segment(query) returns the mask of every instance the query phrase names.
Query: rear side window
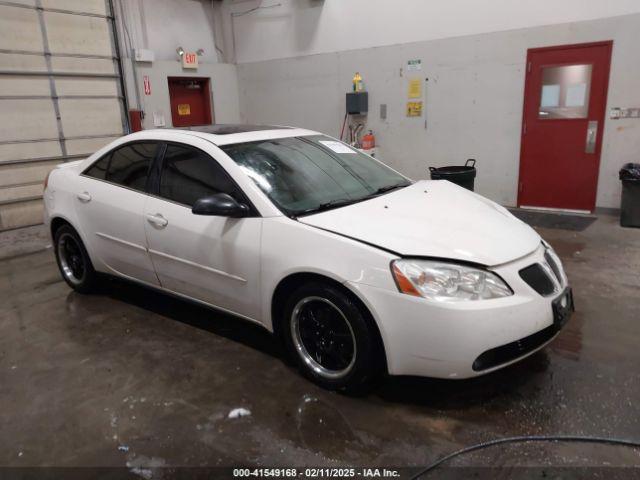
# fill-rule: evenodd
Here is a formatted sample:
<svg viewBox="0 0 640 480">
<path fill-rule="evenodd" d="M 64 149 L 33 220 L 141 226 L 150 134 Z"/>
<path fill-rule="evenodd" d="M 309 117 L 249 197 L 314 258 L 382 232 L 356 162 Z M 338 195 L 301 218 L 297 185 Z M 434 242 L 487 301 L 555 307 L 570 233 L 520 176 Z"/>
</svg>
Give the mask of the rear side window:
<svg viewBox="0 0 640 480">
<path fill-rule="evenodd" d="M 96 162 L 84 174 L 99 179 L 105 180 L 135 190 L 144 191 L 148 176 L 149 169 L 155 155 L 157 147 L 156 142 L 143 142 L 126 145 L 117 149 Z"/>
<path fill-rule="evenodd" d="M 155 143 L 137 143 L 125 146 L 113 152 L 108 169 L 106 180 L 132 189 L 144 191 L 150 166 L 153 160 L 157 146 Z"/>
<path fill-rule="evenodd" d="M 83 174 L 102 180 L 106 180 L 106 174 L 110 159 L 112 155 L 109 153 L 96 162 L 88 169 Z"/>
<path fill-rule="evenodd" d="M 226 193 L 239 200 L 241 195 L 234 183 L 220 165 L 206 153 L 194 148 L 182 145 L 168 144 L 165 152 L 160 182 L 160 196 L 185 205 L 192 206 L 198 199 L 218 193 Z"/>
</svg>

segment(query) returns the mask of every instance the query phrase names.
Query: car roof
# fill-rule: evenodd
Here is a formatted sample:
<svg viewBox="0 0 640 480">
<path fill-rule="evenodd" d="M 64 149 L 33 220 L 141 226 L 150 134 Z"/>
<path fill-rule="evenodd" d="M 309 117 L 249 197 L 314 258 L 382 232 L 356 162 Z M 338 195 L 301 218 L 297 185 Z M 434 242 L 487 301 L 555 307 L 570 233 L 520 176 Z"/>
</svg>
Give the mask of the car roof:
<svg viewBox="0 0 640 480">
<path fill-rule="evenodd" d="M 194 131 L 219 135 L 225 135 L 239 133 L 244 133 L 258 131 L 268 130 L 291 129 L 292 127 L 285 126 L 263 125 L 228 124 L 214 124 L 212 125 L 208 125 L 188 127 L 184 127 L 185 130 Z"/>
<path fill-rule="evenodd" d="M 183 128 L 169 128 L 150 130 L 145 130 L 139 133 L 144 135 L 143 132 L 152 133 L 168 132 L 186 134 L 202 138 L 211 142 L 218 146 L 280 138 L 315 135 L 322 135 L 318 132 L 299 128 L 284 126 L 258 125 L 227 124 L 217 124 L 213 125 Z"/>
</svg>

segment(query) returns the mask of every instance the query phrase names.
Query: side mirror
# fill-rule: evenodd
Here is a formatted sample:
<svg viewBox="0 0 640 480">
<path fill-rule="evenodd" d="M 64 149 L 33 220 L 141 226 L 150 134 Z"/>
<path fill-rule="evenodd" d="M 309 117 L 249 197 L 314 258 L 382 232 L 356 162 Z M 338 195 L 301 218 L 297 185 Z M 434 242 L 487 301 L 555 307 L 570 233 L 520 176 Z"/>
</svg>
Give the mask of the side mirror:
<svg viewBox="0 0 640 480">
<path fill-rule="evenodd" d="M 249 213 L 249 209 L 247 205 L 239 203 L 232 197 L 225 193 L 220 193 L 199 199 L 195 202 L 192 208 L 192 214 L 199 215 L 218 216 L 236 218 L 244 217 Z"/>
</svg>

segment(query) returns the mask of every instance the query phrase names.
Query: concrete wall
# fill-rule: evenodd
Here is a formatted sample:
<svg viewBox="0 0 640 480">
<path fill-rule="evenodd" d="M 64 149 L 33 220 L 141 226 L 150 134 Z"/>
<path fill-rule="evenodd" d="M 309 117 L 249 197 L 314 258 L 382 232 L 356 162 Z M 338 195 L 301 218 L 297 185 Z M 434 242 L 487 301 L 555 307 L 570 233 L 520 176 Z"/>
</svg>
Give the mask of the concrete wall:
<svg viewBox="0 0 640 480">
<path fill-rule="evenodd" d="M 152 63 L 140 63 L 136 66 L 140 89 L 142 88 L 143 76 L 148 76 L 151 84 L 151 95 L 146 95 L 142 93 L 140 97 L 142 110 L 146 113 L 143 122 L 143 129 L 155 128 L 153 116 L 154 112 L 163 116 L 166 122 L 166 128 L 172 127 L 167 76 L 186 76 L 209 77 L 211 81 L 213 117 L 215 123 L 240 123 L 237 71 L 235 65 L 220 63 L 200 63 L 197 71 L 183 69 L 178 61 L 168 61 L 156 61 Z M 129 64 L 126 68 L 128 78 L 132 78 L 134 74 Z"/>
<path fill-rule="evenodd" d="M 135 48 L 149 49 L 154 51 L 156 60 L 162 61 L 176 59 L 176 47 L 181 46 L 188 51 L 196 51 L 203 48 L 204 53 L 200 60 L 209 63 L 218 62 L 218 55 L 216 49 L 214 30 L 214 14 L 212 3 L 208 0 L 117 0 L 116 9 L 118 14 L 126 20 L 121 33 L 125 38 Z"/>
<path fill-rule="evenodd" d="M 640 66 L 637 37 L 640 30 L 640 14 L 591 21 L 514 30 L 461 37 L 242 64 L 238 65 L 241 119 L 246 122 L 299 125 L 338 136 L 344 113 L 344 95 L 356 70 L 363 75 L 370 98 L 368 126 L 375 131 L 382 159 L 412 178 L 426 178 L 428 167 L 461 162 L 470 157 L 478 158 L 477 191 L 505 205 L 516 205 L 526 52 L 528 48 L 605 40 L 614 40 L 608 107 L 640 106 Z M 640 119 L 606 120 L 597 199 L 598 207 L 619 207 L 620 189 L 617 172 L 622 162 L 637 161 L 640 155 Z M 410 59 L 421 59 L 423 68 L 416 76 L 426 78 L 426 117 L 407 118 L 404 111 L 409 77 L 405 63 Z M 379 105 L 388 104 L 387 120 L 379 119 Z M 608 6 L 622 4 L 609 1 Z"/>
<path fill-rule="evenodd" d="M 640 3 L 636 0 L 539 0 L 533 1 L 493 0 L 236 0 L 225 0 L 220 7 L 223 20 L 225 51 L 232 50 L 235 43 L 237 63 L 243 63 L 313 54 L 359 49 L 461 36 L 596 19 L 640 12 Z M 264 8 L 240 16 L 257 6 Z"/>
<path fill-rule="evenodd" d="M 145 114 L 143 129 L 154 128 L 154 112 L 164 117 L 167 128 L 172 127 L 167 76 L 178 76 L 211 77 L 213 118 L 216 123 L 233 123 L 239 121 L 238 79 L 235 65 L 221 62 L 222 58 L 215 42 L 214 27 L 216 20 L 211 0 L 117 0 L 116 11 L 129 108 L 142 110 Z M 197 70 L 183 69 L 176 51 L 178 47 L 193 52 L 203 48 L 204 54 L 199 57 L 199 66 Z M 137 48 L 152 50 L 156 56 L 154 62 L 135 62 L 132 58 L 132 51 Z M 145 95 L 143 80 L 146 75 L 151 82 L 151 95 Z"/>
</svg>

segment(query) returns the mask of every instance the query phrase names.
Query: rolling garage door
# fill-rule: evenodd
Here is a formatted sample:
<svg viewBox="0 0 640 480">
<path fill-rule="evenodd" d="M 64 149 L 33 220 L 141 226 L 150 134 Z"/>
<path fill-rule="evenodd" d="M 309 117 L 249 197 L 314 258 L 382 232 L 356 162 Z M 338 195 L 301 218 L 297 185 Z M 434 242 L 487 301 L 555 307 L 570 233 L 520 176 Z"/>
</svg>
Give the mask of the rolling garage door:
<svg viewBox="0 0 640 480">
<path fill-rule="evenodd" d="M 0 146 L 0 230 L 42 223 L 42 183 L 48 171 L 58 163 L 82 158 L 124 133 L 126 119 L 110 4 L 109 0 L 0 0 Z"/>
</svg>

